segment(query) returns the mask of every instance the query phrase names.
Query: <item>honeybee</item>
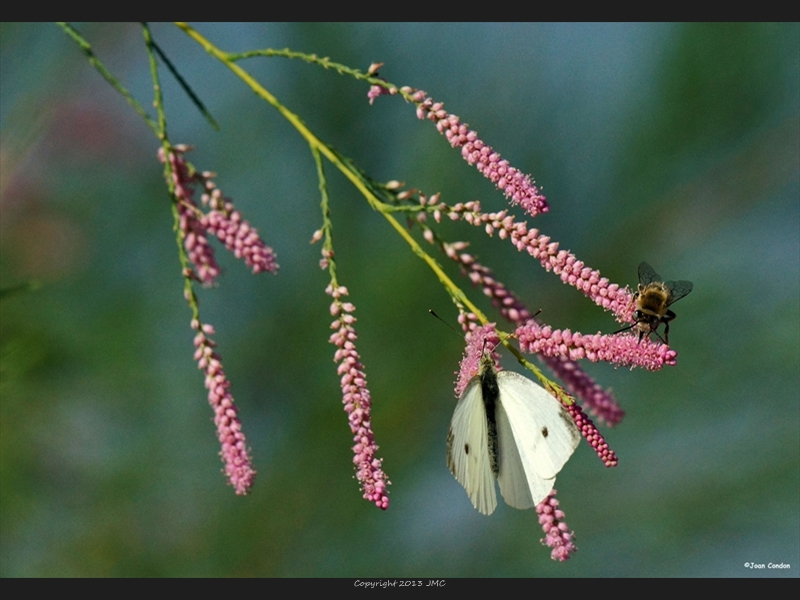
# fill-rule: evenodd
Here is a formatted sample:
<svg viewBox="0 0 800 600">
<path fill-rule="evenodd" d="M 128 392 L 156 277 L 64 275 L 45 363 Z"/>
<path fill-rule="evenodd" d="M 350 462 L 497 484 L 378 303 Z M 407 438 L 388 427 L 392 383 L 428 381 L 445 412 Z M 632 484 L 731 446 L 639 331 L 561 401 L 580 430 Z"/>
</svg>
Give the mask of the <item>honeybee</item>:
<svg viewBox="0 0 800 600">
<path fill-rule="evenodd" d="M 668 344 L 669 323 L 677 316 L 668 307 L 691 292 L 693 288 L 692 282 L 683 280 L 677 281 L 664 281 L 647 262 L 641 262 L 638 269 L 639 282 L 638 289 L 634 296 L 636 307 L 633 316 L 636 322 L 614 333 L 633 329 L 639 332 L 639 342 L 645 336 L 654 333 L 666 344 Z M 657 330 L 661 323 L 665 324 L 664 338 L 659 334 Z"/>
</svg>

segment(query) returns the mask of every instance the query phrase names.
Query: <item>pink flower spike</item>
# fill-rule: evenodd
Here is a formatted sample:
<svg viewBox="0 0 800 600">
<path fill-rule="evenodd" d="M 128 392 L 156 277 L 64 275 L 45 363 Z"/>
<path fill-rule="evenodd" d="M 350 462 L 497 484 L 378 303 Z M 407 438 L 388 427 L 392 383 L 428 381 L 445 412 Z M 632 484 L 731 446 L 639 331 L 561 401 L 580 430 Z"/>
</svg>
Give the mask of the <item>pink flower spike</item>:
<svg viewBox="0 0 800 600">
<path fill-rule="evenodd" d="M 213 181 L 214 173 L 208 171 L 190 173 L 189 167 L 182 154 L 190 148 L 183 146 L 175 146 L 169 156 L 172 174 L 175 185 L 175 196 L 178 201 L 179 225 L 182 231 L 185 249 L 197 272 L 196 277 L 206 287 L 211 286 L 220 272 L 211 247 L 208 242 L 208 236 L 215 236 L 238 258 L 244 260 L 254 273 L 267 271 L 276 275 L 278 268 L 275 252 L 261 240 L 256 229 L 243 219 L 230 200 L 224 197 Z M 202 204 L 210 206 L 211 210 L 205 215 L 193 200 L 194 186 L 200 186 L 203 191 L 201 198 Z M 159 149 L 159 159 L 164 161 L 163 149 Z"/>
<path fill-rule="evenodd" d="M 503 239 L 509 239 L 518 251 L 527 253 L 538 260 L 547 271 L 551 271 L 560 276 L 562 282 L 575 287 L 591 299 L 599 306 L 614 313 L 617 320 L 622 323 L 632 323 L 634 307 L 633 293 L 617 284 L 610 283 L 608 279 L 600 276 L 599 271 L 590 269 L 569 252 L 559 249 L 558 243 L 552 242 L 549 236 L 541 235 L 537 229 L 529 229 L 526 222 L 516 221 L 504 211 L 493 213 L 483 213 L 478 201 L 463 204 L 459 203 L 451 207 L 448 214 L 452 220 L 462 220 L 476 227 L 481 227 L 489 234 L 496 232 Z"/>
<path fill-rule="evenodd" d="M 355 319 L 352 315 L 355 309 L 352 303 L 343 303 L 338 299 L 347 293 L 347 288 L 327 286 L 326 293 L 335 298 L 334 304 L 337 308 L 337 314 L 343 314 L 342 318 L 335 320 L 330 327 L 338 330 L 329 339 L 337 348 L 334 360 L 339 364 L 337 371 L 341 378 L 340 382 L 343 396 L 343 402 L 355 443 L 353 447 L 356 476 L 361 485 L 363 497 L 383 510 L 388 509 L 389 501 L 387 486 L 391 484 L 382 468 L 382 459 L 377 458 L 378 449 L 371 426 L 371 398 L 362 364 L 354 345 L 357 335 L 352 325 Z"/>
<path fill-rule="evenodd" d="M 642 367 L 652 371 L 659 370 L 665 365 L 675 365 L 677 353 L 665 345 L 646 339 L 639 341 L 635 335 L 627 334 L 603 335 L 599 333 L 595 335 L 586 335 L 544 327 L 532 321 L 516 330 L 520 343 L 520 347 L 524 352 L 540 354 L 546 356 L 565 356 L 573 360 L 586 358 L 593 362 L 604 361 L 619 366 Z"/>
<path fill-rule="evenodd" d="M 556 376 L 564 382 L 569 393 L 581 399 L 592 414 L 610 426 L 616 425 L 622 421 L 625 413 L 610 392 L 604 389 L 597 383 L 574 361 L 562 356 L 542 357 L 543 361 L 547 364 Z"/>
<path fill-rule="evenodd" d="M 212 349 L 216 344 L 206 335 L 213 331 L 213 327 L 209 325 L 202 325 L 202 333 L 198 333 L 194 338 L 195 355 L 198 365 L 205 373 L 205 386 L 208 390 L 208 400 L 215 414 L 214 422 L 217 427 L 217 433 L 221 446 L 220 455 L 225 466 L 224 471 L 237 495 L 246 495 L 252 487 L 256 473 L 252 466 L 252 462 L 233 398 L 229 390 L 230 384 L 222 368 L 221 357 Z"/>
<path fill-rule="evenodd" d="M 624 413 L 609 391 L 603 389 L 574 361 L 562 356 L 540 356 L 541 360 L 565 383 L 569 392 L 584 401 L 591 413 L 610 425 L 615 425 L 622 420 Z M 485 295 L 489 297 L 502 316 L 518 327 L 532 319 L 533 315 L 521 301 L 500 282 L 495 279 L 491 270 L 466 253 L 459 254 L 456 250 L 462 250 L 465 245 L 462 241 L 443 245 L 444 252 L 453 260 L 460 263 L 474 285 L 483 289 Z M 468 260 L 461 260 L 465 256 L 469 256 Z"/>
<path fill-rule="evenodd" d="M 266 272 L 277 274 L 279 268 L 274 250 L 265 244 L 258 235 L 257 230 L 253 227 L 236 212 L 228 213 L 212 209 L 203 219 L 203 224 L 207 229 L 209 233 L 216 235 L 229 251 L 233 252 L 237 258 L 243 259 L 246 264 L 250 267 L 253 273 Z"/>
<path fill-rule="evenodd" d="M 539 522 L 545 534 L 545 538 L 541 540 L 542 544 L 551 548 L 551 558 L 556 561 L 566 561 L 577 549 L 574 543 L 574 534 L 564 522 L 565 514 L 558 507 L 560 502 L 555 498 L 557 490 L 553 489 L 547 498 L 536 507 L 536 511 L 539 516 Z"/>
<path fill-rule="evenodd" d="M 496 332 L 495 324 L 489 324 L 477 328 L 467 333 L 467 344 L 464 355 L 461 361 L 455 389 L 455 393 L 456 397 L 460 397 L 470 380 L 478 374 L 480 370 L 480 364 L 485 352 L 493 352 L 496 346 L 499 342 L 499 338 Z"/>
<path fill-rule="evenodd" d="M 584 414 L 581 408 L 576 402 L 566 408 L 575 422 L 581 434 L 587 441 L 606 467 L 615 467 L 618 463 L 618 459 L 614 451 L 609 447 L 604 438 L 589 417 Z"/>
<path fill-rule="evenodd" d="M 467 163 L 473 165 L 488 179 L 493 182 L 498 189 L 502 191 L 511 203 L 520 205 L 531 217 L 549 210 L 545 197 L 541 194 L 530 176 L 512 167 L 478 137 L 476 132 L 470 130 L 466 124 L 461 123 L 459 117 L 448 113 L 443 109 L 443 103 L 435 102 L 422 91 L 418 91 L 411 96 L 417 104 L 417 115 L 420 120 L 432 120 L 436 125 L 438 131 L 445 136 L 453 148 L 461 148 L 461 155 Z"/>
<path fill-rule="evenodd" d="M 205 228 L 201 220 L 201 213 L 193 198 L 194 191 L 192 186 L 195 180 L 189 173 L 189 168 L 182 154 L 189 149 L 184 146 L 174 146 L 169 158 L 173 178 L 175 185 L 175 196 L 178 202 L 179 224 L 182 234 L 184 246 L 190 260 L 195 266 L 195 277 L 206 287 L 212 286 L 220 272 L 220 268 L 216 262 L 213 250 L 209 244 L 205 232 Z M 158 157 L 164 163 L 164 155 L 163 148 L 159 148 Z"/>
</svg>

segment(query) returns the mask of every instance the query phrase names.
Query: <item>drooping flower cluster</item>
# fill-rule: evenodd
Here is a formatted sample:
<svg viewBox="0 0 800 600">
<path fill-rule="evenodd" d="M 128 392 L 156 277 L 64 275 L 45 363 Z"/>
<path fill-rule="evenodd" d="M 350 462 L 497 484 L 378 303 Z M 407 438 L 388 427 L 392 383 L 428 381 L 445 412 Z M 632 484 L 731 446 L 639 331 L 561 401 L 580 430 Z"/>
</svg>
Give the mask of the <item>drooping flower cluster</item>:
<svg viewBox="0 0 800 600">
<path fill-rule="evenodd" d="M 551 357 L 539 355 L 552 371 L 565 385 L 570 393 L 582 400 L 586 408 L 603 422 L 611 426 L 618 425 L 626 414 L 609 390 L 606 390 L 582 369 L 578 362 L 564 356 L 557 356 Z"/>
<path fill-rule="evenodd" d="M 193 267 L 184 266 L 184 277 L 199 280 L 204 286 L 212 286 L 220 272 L 213 250 L 208 241 L 208 235 L 216 235 L 236 257 L 244 260 L 254 273 L 265 271 L 277 273 L 278 268 L 273 251 L 260 239 L 256 230 L 248 224 L 234 208 L 229 199 L 223 197 L 213 180 L 215 175 L 209 172 L 197 173 L 182 156 L 192 148 L 185 145 L 176 145 L 166 155 L 162 147 L 157 155 L 163 164 L 168 161 L 168 177 L 172 185 L 178 213 L 178 233 Z M 196 315 L 192 322 L 192 328 L 198 331 L 194 339 L 195 352 L 194 357 L 205 374 L 205 386 L 208 390 L 208 400 L 214 411 L 218 438 L 221 444 L 220 454 L 225 467 L 224 471 L 237 495 L 248 494 L 254 480 L 255 474 L 246 441 L 220 357 L 214 349 L 216 344 L 209 336 L 215 333 L 211 325 L 202 325 Z M 195 186 L 203 188 L 202 203 L 210 207 L 209 213 L 204 213 L 194 201 Z M 190 285 L 184 289 L 184 296 L 197 316 L 197 300 Z"/>
<path fill-rule="evenodd" d="M 536 507 L 536 511 L 539 516 L 539 521 L 545 533 L 545 538 L 541 540 L 543 544 L 551 548 L 551 559 L 559 561 L 566 561 L 577 549 L 573 541 L 574 535 L 564 520 L 565 514 L 558 508 L 559 503 L 555 496 L 557 490 L 553 489 L 548 497 Z"/>
<path fill-rule="evenodd" d="M 439 132 L 445 136 L 452 147 L 461 149 L 462 156 L 469 164 L 474 166 L 500 190 L 512 203 L 520 205 L 531 217 L 549 210 L 547 202 L 534 183 L 530 175 L 523 173 L 517 169 L 479 138 L 477 133 L 469 128 L 467 124 L 461 122 L 459 117 L 444 110 L 444 103 L 432 100 L 424 91 L 402 86 L 399 90 L 413 100 L 417 107 L 417 117 L 422 120 L 426 119 L 434 122 Z M 371 91 L 370 101 L 380 93 Z"/>
<path fill-rule="evenodd" d="M 215 259 L 213 248 L 209 245 L 205 227 L 202 221 L 202 214 L 193 199 L 194 191 L 193 185 L 196 181 L 182 155 L 192 148 L 184 145 L 173 146 L 173 151 L 169 153 L 170 171 L 175 187 L 174 191 L 177 202 L 177 209 L 179 213 L 179 227 L 183 234 L 183 240 L 184 246 L 195 269 L 194 275 L 204 286 L 211 286 L 220 273 L 220 269 Z M 160 148 L 158 154 L 160 161 L 164 163 L 164 150 Z"/>
<path fill-rule="evenodd" d="M 352 315 L 356 307 L 351 303 L 342 301 L 342 297 L 347 296 L 348 292 L 344 286 L 334 287 L 330 284 L 325 292 L 334 298 L 330 308 L 331 313 L 335 318 L 330 327 L 336 331 L 330 336 L 330 342 L 337 347 L 333 360 L 338 363 L 337 371 L 340 376 L 340 381 L 343 394 L 343 402 L 355 443 L 353 447 L 356 476 L 362 487 L 363 497 L 383 510 L 388 509 L 389 501 L 387 487 L 390 483 L 382 467 L 382 460 L 377 457 L 378 446 L 375 442 L 371 424 L 371 398 L 362 364 L 355 346 L 357 334 L 353 326 L 357 319 Z"/>
<path fill-rule="evenodd" d="M 469 245 L 465 242 L 456 242 L 451 244 L 443 243 L 442 248 L 447 256 L 461 265 L 474 285 L 482 289 L 485 295 L 490 298 L 502 316 L 518 327 L 532 320 L 534 316 L 516 296 L 495 278 L 491 270 L 480 263 L 471 254 L 464 251 Z M 609 424 L 614 425 L 622 420 L 624 412 L 609 391 L 605 390 L 590 377 L 579 365 L 576 361 L 564 356 L 547 356 L 539 354 L 539 358 L 564 382 L 570 392 L 582 400 L 593 414 Z M 432 235 L 429 241 L 434 242 Z M 432 230 L 426 229 L 426 234 Z"/>
<path fill-rule="evenodd" d="M 614 467 L 618 465 L 618 460 L 614 451 L 609 447 L 604 438 L 590 418 L 585 415 L 580 407 L 576 402 L 566 407 L 577 426 L 581 434 L 587 441 L 606 467 Z"/>
<path fill-rule="evenodd" d="M 596 270 L 590 268 L 568 251 L 559 249 L 559 243 L 551 241 L 550 237 L 542 234 L 535 228 L 529 229 L 527 223 L 516 220 L 504 210 L 492 213 L 482 213 L 479 201 L 455 204 L 448 213 L 452 220 L 463 220 L 475 226 L 482 226 L 488 235 L 493 235 L 496 231 L 501 239 L 509 239 L 519 251 L 524 251 L 538 260 L 547 271 L 552 271 L 561 277 L 562 282 L 575 287 L 601 307 L 614 313 L 619 322 L 631 322 L 634 307 L 633 294 L 627 289 L 611 282 Z"/>
<path fill-rule="evenodd" d="M 422 228 L 424 239 L 432 244 L 438 243 L 447 256 L 459 264 L 473 283 L 481 288 L 504 318 L 514 323 L 522 351 L 537 354 L 566 385 L 569 390 L 581 399 L 592 413 L 611 425 L 619 423 L 624 413 L 609 392 L 602 389 L 578 364 L 579 359 L 602 360 L 617 365 L 641 366 L 653 370 L 675 363 L 676 353 L 665 345 L 655 344 L 649 338 L 640 343 L 634 335 L 585 335 L 542 326 L 524 304 L 469 253 L 465 242 L 445 243 L 425 223 L 430 215 L 438 223 L 444 215 L 482 227 L 490 237 L 496 232 L 501 239 L 509 239 L 520 252 L 524 251 L 538 260 L 544 268 L 557 274 L 563 282 L 576 288 L 602 308 L 611 312 L 620 323 L 633 323 L 635 295 L 627 288 L 612 283 L 568 251 L 559 249 L 559 243 L 503 211 L 485 214 L 477 201 L 449 206 L 440 201 L 438 194 L 428 198 L 414 189 L 395 194 L 396 201 L 401 204 L 415 194 L 419 196 L 420 207 L 405 207 Z M 454 115 L 447 112 L 442 103 L 436 102 L 421 90 L 405 87 L 398 90 L 417 105 L 417 118 L 432 121 L 455 149 L 460 147 L 463 158 L 497 186 L 513 204 L 518 204 L 531 216 L 548 211 L 548 205 L 530 177 L 514 168 Z M 460 396 L 472 378 L 478 374 L 485 351 L 493 351 L 498 339 L 493 324 L 481 325 L 483 318 L 467 311 L 458 299 L 459 321 L 467 336 L 468 344 L 459 369 L 455 395 Z M 551 555 L 554 560 L 565 560 L 576 550 L 572 533 L 566 525 L 554 491 L 536 508 L 545 533 L 544 543 L 553 549 Z M 617 466 L 618 459 L 594 424 L 577 403 L 570 404 L 561 399 L 584 437 L 607 467 Z M 380 95 L 398 93 L 395 87 L 374 85 L 367 94 L 371 104 Z"/>
<path fill-rule="evenodd" d="M 230 389 L 230 384 L 222 367 L 220 355 L 214 350 L 216 343 L 209 337 L 215 333 L 211 325 L 200 325 L 199 321 L 193 319 L 192 328 L 198 331 L 194 339 L 195 352 L 194 358 L 205 374 L 205 386 L 208 390 L 208 400 L 215 414 L 214 420 L 221 445 L 220 455 L 225 466 L 224 471 L 237 495 L 244 495 L 248 493 L 253 484 L 256 472 L 252 467 L 252 461 Z"/>
<path fill-rule="evenodd" d="M 467 344 L 458 374 L 455 391 L 457 398 L 461 395 L 471 379 L 479 372 L 480 362 L 486 351 L 494 351 L 499 340 L 494 323 L 472 329 L 467 335 Z M 578 404 L 563 404 L 575 422 L 581 434 L 587 441 L 598 456 L 607 467 L 612 467 L 618 464 L 617 456 L 609 447 L 604 438 L 592 421 L 583 411 Z M 534 324 L 536 321 L 530 320 L 529 325 Z"/>
<path fill-rule="evenodd" d="M 244 260 L 254 273 L 267 272 L 276 274 L 279 268 L 274 251 L 261 240 L 256 229 L 249 224 L 234 207 L 230 199 L 224 197 L 211 178 L 207 177 L 205 181 L 206 190 L 202 197 L 204 204 L 208 204 L 211 209 L 203 218 L 201 222 L 205 225 L 209 233 L 217 236 L 227 249 L 233 253 L 236 258 Z M 212 174 L 204 173 L 204 177 Z"/>
<path fill-rule="evenodd" d="M 175 196 L 178 202 L 179 226 L 183 234 L 184 246 L 195 270 L 194 276 L 205 286 L 212 286 L 220 272 L 213 250 L 208 241 L 209 234 L 215 236 L 238 258 L 244 260 L 254 273 L 265 272 L 277 273 L 278 267 L 274 251 L 261 240 L 256 229 L 249 224 L 234 207 L 230 199 L 224 197 L 213 180 L 216 174 L 209 172 L 197 172 L 190 168 L 183 156 L 191 147 L 184 145 L 175 145 L 169 154 L 170 170 L 175 187 Z M 201 198 L 202 203 L 211 209 L 205 214 L 194 201 L 195 186 L 200 186 L 203 191 Z M 162 147 L 159 151 L 159 159 L 164 163 L 164 153 Z"/>
</svg>

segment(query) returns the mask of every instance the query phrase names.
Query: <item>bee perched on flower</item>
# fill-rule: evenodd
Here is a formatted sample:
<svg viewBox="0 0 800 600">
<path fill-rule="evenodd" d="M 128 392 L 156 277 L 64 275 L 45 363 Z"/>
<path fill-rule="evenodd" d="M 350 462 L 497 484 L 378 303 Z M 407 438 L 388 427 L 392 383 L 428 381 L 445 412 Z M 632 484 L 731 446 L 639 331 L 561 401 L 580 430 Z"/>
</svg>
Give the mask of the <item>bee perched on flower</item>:
<svg viewBox="0 0 800 600">
<path fill-rule="evenodd" d="M 636 308 L 633 314 L 635 321 L 632 325 L 619 330 L 615 334 L 632 328 L 639 332 L 639 342 L 646 335 L 654 333 L 668 346 L 669 323 L 677 316 L 668 307 L 691 292 L 693 288 L 692 282 L 683 280 L 675 281 L 664 281 L 647 262 L 641 262 L 638 269 L 639 281 L 638 290 L 634 297 Z M 666 326 L 663 339 L 657 330 L 661 322 Z"/>
</svg>

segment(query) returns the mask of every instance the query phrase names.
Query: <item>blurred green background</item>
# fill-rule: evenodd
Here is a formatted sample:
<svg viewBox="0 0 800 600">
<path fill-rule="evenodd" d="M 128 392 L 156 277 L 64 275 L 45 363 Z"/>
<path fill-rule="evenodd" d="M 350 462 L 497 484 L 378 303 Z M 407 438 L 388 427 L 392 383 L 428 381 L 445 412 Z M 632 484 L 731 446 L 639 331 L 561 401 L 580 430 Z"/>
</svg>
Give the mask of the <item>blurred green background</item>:
<svg viewBox="0 0 800 600">
<path fill-rule="evenodd" d="M 327 275 L 318 268 L 319 249 L 308 242 L 321 223 L 315 168 L 306 144 L 282 118 L 174 26 L 154 24 L 154 36 L 222 125 L 219 133 L 210 128 L 168 74 L 162 71 L 171 140 L 197 146 L 188 159 L 219 174 L 217 182 L 278 252 L 280 275 L 255 277 L 221 248 L 217 256 L 225 272 L 217 289 L 199 290 L 203 319 L 212 323 L 259 474 L 252 495 L 237 498 L 222 475 L 211 411 L 195 364 L 168 199 L 153 137 L 141 120 L 89 65 L 77 46 L 54 25 L 3 24 L 0 30 L 0 210 L 0 288 L 38 281 L 42 287 L 0 299 L 0 574 L 4 576 L 339 576 L 352 577 L 575 576 L 799 576 L 800 558 L 800 26 L 796 24 L 681 25 L 205 24 L 197 28 L 225 51 L 289 47 L 361 68 L 384 61 L 381 74 L 393 83 L 425 89 L 522 171 L 534 174 L 552 208 L 532 223 L 616 283 L 635 285 L 638 262 L 646 260 L 668 279 L 692 279 L 695 292 L 676 305 L 671 337 L 679 365 L 654 374 L 588 363 L 587 370 L 614 393 L 628 414 L 619 427 L 602 429 L 621 462 L 607 470 L 584 443 L 558 477 L 559 498 L 580 550 L 568 563 L 552 563 L 534 512 L 500 506 L 490 518 L 476 512 L 444 463 L 445 436 L 455 403 L 452 387 L 463 343 L 427 313 L 430 307 L 452 322 L 456 312 L 431 272 L 343 178 L 328 166 L 339 276 L 357 307 L 359 346 L 374 400 L 373 427 L 391 484 L 391 508 L 384 513 L 360 498 L 329 336 Z M 379 180 L 398 179 L 450 203 L 478 199 L 488 211 L 505 208 L 506 200 L 399 97 L 382 97 L 369 107 L 364 84 L 298 61 L 274 58 L 249 60 L 242 64 L 315 132 Z M 443 228 L 451 240 L 461 239 L 549 324 L 590 333 L 617 329 L 612 317 L 505 242 L 463 224 Z M 153 96 L 139 26 L 76 24 L 115 75 L 149 108 Z M 444 264 L 479 305 L 496 317 L 487 300 Z M 789 563 L 790 569 L 749 570 L 746 563 Z"/>
</svg>

